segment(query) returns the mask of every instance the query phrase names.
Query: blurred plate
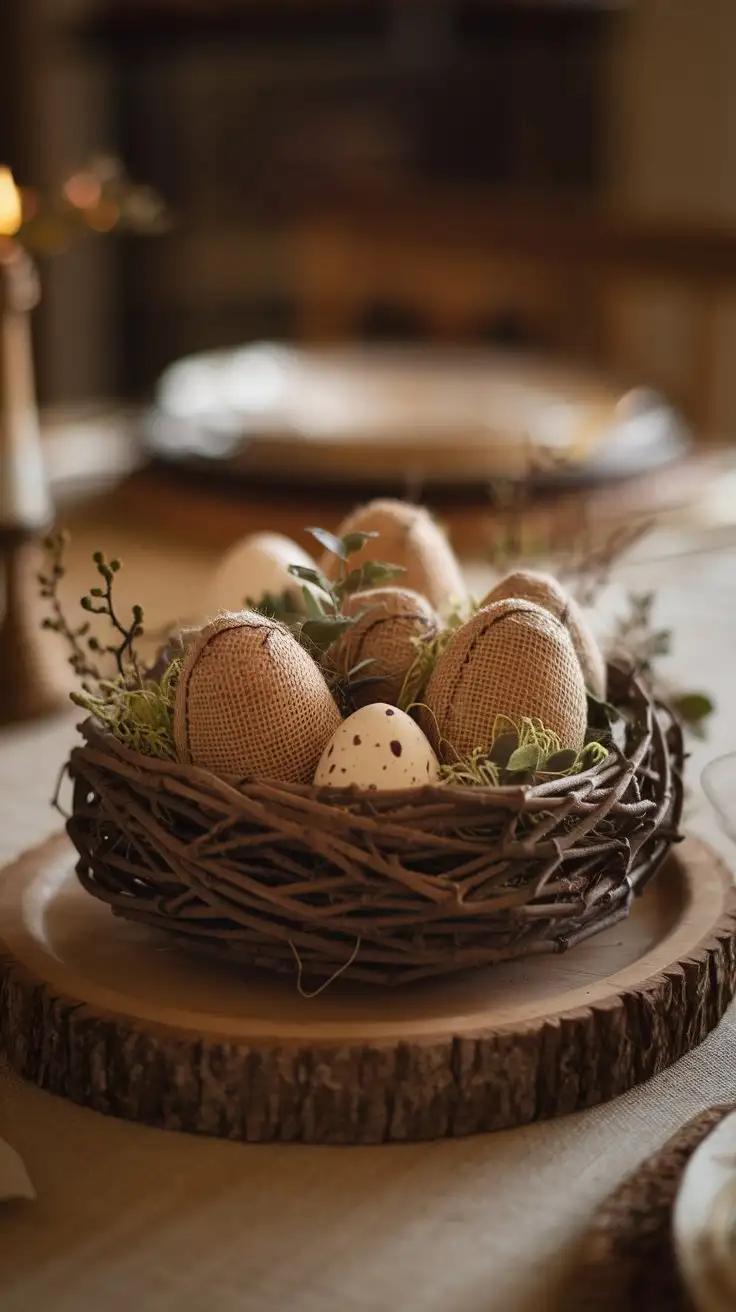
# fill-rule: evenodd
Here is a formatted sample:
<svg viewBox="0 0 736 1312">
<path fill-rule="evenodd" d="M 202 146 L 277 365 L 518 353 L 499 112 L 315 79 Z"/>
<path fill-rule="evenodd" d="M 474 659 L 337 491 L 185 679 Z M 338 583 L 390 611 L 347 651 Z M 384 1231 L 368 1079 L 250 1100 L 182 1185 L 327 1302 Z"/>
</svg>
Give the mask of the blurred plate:
<svg viewBox="0 0 736 1312">
<path fill-rule="evenodd" d="M 645 389 L 623 392 L 595 375 L 505 354 L 433 348 L 342 348 L 302 350 L 262 344 L 193 356 L 173 364 L 160 379 L 154 406 L 145 421 L 145 443 L 156 459 L 193 468 L 224 469 L 233 478 L 275 477 L 299 483 L 460 485 L 529 477 L 550 484 L 624 477 L 660 466 L 681 455 L 690 443 L 683 421 L 659 394 Z"/>
<path fill-rule="evenodd" d="M 736 1305 L 736 1113 L 731 1113 L 701 1144 L 688 1163 L 674 1209 L 673 1230 L 676 1255 L 682 1276 L 697 1312 L 732 1312 Z"/>
<path fill-rule="evenodd" d="M 701 779 L 704 791 L 715 811 L 721 830 L 736 843 L 736 753 L 728 753 L 709 762 L 702 772 Z"/>
</svg>

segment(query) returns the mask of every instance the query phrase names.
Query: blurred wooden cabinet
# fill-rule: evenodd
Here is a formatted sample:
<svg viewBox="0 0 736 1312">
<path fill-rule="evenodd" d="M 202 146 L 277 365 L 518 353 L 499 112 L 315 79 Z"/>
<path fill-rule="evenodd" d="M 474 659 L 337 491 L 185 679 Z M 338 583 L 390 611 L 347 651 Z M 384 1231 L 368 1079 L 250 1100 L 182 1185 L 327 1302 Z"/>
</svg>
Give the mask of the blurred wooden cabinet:
<svg viewBox="0 0 736 1312">
<path fill-rule="evenodd" d="M 303 226 L 294 239 L 295 289 L 300 337 L 313 343 L 363 336 L 379 308 L 386 322 L 413 324 L 418 336 L 451 341 L 485 341 L 597 365 L 630 384 L 657 387 L 682 408 L 701 435 L 728 437 L 736 430 L 736 385 L 732 363 L 736 342 L 736 231 L 646 222 L 616 215 L 593 205 L 544 202 L 515 203 L 449 192 L 385 197 L 379 206 L 357 201 Z"/>
</svg>

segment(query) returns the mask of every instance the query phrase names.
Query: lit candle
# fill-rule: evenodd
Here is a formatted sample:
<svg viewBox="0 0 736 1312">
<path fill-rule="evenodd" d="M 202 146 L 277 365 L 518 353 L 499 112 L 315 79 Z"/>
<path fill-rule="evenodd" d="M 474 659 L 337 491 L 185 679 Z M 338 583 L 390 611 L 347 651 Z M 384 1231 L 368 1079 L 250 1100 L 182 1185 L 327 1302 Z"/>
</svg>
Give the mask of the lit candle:
<svg viewBox="0 0 736 1312">
<path fill-rule="evenodd" d="M 11 170 L 4 166 L 0 166 L 0 237 L 12 237 L 19 231 L 22 220 L 22 209 L 20 193 L 15 185 Z"/>
<path fill-rule="evenodd" d="M 19 241 L 13 240 L 22 223 L 21 198 L 8 168 L 0 165 L 0 532 L 41 529 L 51 519 L 51 508 L 43 464 L 38 421 L 30 330 L 30 313 L 38 301 L 38 280 L 33 262 Z M 0 591 L 3 573 L 0 568 Z"/>
</svg>

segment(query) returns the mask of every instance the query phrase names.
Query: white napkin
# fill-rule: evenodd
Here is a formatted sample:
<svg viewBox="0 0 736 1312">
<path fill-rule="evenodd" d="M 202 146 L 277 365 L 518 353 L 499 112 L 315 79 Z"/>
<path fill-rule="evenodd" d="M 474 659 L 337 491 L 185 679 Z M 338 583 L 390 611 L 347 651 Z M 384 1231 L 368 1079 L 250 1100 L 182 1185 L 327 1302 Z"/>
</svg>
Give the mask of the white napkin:
<svg viewBox="0 0 736 1312">
<path fill-rule="evenodd" d="M 20 1199 L 34 1200 L 36 1196 L 35 1190 L 28 1175 L 24 1162 L 17 1152 L 4 1140 L 0 1138 L 0 1201 Z"/>
</svg>

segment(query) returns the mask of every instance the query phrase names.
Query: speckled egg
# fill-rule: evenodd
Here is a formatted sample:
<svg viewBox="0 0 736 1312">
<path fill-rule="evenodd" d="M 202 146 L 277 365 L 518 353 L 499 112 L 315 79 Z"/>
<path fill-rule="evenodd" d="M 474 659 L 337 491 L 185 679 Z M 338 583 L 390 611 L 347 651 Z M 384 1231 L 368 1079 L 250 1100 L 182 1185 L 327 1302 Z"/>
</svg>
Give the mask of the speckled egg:
<svg viewBox="0 0 736 1312">
<path fill-rule="evenodd" d="M 417 724 L 404 712 L 385 703 L 372 703 L 359 709 L 341 724 L 333 735 L 321 757 L 314 778 L 315 786 L 329 788 L 343 788 L 354 786 L 367 790 L 388 790 L 414 788 L 439 782 L 438 760 L 429 742 Z"/>
</svg>

